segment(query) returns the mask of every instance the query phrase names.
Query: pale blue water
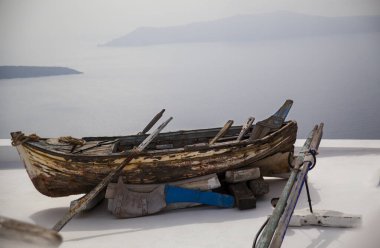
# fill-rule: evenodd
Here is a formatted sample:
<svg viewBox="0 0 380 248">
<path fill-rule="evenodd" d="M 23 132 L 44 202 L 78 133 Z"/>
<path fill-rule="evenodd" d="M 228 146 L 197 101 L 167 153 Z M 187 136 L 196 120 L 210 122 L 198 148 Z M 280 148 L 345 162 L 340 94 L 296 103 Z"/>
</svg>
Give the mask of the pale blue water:
<svg viewBox="0 0 380 248">
<path fill-rule="evenodd" d="M 229 119 L 235 120 L 235 124 L 240 124 L 250 116 L 260 120 L 270 115 L 288 98 L 293 99 L 295 103 L 289 117 L 298 121 L 300 129 L 299 137 L 304 137 L 313 125 L 321 121 L 325 122 L 325 138 L 345 138 L 380 139 L 380 33 L 367 34 L 236 44 L 213 43 L 203 44 L 182 44 L 126 48 L 109 48 L 90 46 L 79 51 L 62 48 L 61 57 L 56 55 L 50 65 L 49 60 L 40 61 L 27 54 L 18 57 L 18 64 L 67 66 L 85 73 L 78 75 L 25 79 L 0 80 L 0 138 L 8 138 L 11 131 L 21 130 L 27 133 L 35 132 L 42 136 L 59 136 L 64 135 L 83 136 L 116 135 L 135 133 L 141 130 L 154 115 L 163 108 L 167 108 L 165 117 L 173 116 L 174 120 L 168 125 L 168 130 L 203 128 L 221 126 Z"/>
</svg>

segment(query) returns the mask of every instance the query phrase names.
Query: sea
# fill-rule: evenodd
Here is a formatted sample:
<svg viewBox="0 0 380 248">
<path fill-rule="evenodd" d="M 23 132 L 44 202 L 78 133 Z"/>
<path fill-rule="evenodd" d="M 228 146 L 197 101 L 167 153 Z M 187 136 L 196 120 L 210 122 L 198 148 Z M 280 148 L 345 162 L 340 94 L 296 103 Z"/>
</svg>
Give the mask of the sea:
<svg viewBox="0 0 380 248">
<path fill-rule="evenodd" d="M 299 128 L 298 138 L 304 138 L 316 123 L 325 122 L 324 138 L 335 139 L 380 139 L 380 33 L 355 34 L 240 43 L 202 43 L 170 44 L 135 47 L 105 47 L 92 43 L 79 46 L 59 47 L 50 54 L 40 50 L 17 54 L 10 60 L 0 59 L 1 65 L 66 66 L 82 72 L 84 74 L 0 80 L 0 139 L 8 139 L 11 131 L 22 131 L 28 134 L 35 133 L 42 137 L 52 137 L 68 135 L 77 137 L 90 136 L 109 136 L 134 134 L 142 130 L 152 117 L 162 109 L 167 109 L 162 120 L 172 116 L 173 120 L 165 130 L 170 131 L 224 126 L 227 120 L 234 120 L 234 124 L 240 125 L 252 116 L 258 121 L 267 118 L 277 110 L 286 99 L 292 99 L 294 104 L 287 119 L 297 120 Z"/>
</svg>

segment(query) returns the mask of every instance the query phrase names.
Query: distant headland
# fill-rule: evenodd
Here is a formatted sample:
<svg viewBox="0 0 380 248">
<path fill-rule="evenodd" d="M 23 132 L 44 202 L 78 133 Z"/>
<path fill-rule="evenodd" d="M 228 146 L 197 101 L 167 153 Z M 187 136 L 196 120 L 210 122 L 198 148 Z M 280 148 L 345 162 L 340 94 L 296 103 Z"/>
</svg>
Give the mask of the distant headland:
<svg viewBox="0 0 380 248">
<path fill-rule="evenodd" d="M 81 74 L 82 72 L 77 71 L 73 69 L 64 67 L 55 67 L 35 66 L 0 66 L 0 79 L 26 78 L 36 77 L 55 76 L 60 75 Z"/>
<path fill-rule="evenodd" d="M 117 46 L 121 47 L 136 46 L 144 46 L 177 43 L 216 42 L 251 42 L 267 40 L 272 40 L 293 39 L 305 37 L 310 37 L 334 35 L 343 35 L 374 32 L 380 32 L 380 16 L 354 16 L 332 17 L 315 16 L 289 12 L 277 12 L 273 13 L 252 15 L 239 15 L 217 20 L 193 23 L 178 26 L 162 27 L 141 27 L 123 36 L 107 42 L 102 46 Z"/>
</svg>

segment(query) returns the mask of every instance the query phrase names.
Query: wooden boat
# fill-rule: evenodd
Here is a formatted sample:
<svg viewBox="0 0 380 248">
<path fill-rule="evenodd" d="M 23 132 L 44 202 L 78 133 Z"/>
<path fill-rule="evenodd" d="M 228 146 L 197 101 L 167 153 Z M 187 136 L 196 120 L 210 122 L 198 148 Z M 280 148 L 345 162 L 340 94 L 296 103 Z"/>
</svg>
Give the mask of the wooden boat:
<svg viewBox="0 0 380 248">
<path fill-rule="evenodd" d="M 293 145 L 296 139 L 297 125 L 295 121 L 284 122 L 292 102 L 287 101 L 276 114 L 264 121 L 259 122 L 255 125 L 231 126 L 225 129 L 222 137 L 220 128 L 215 128 L 162 133 L 137 157 L 130 162 L 123 170 L 121 175 L 126 183 L 141 184 L 164 183 L 216 173 L 223 173 L 228 170 L 244 167 L 260 167 L 262 175 L 271 176 L 289 172 L 288 160 L 294 149 Z M 84 137 L 85 145 L 79 146 L 75 143 L 65 143 L 56 138 L 40 138 L 36 136 L 26 136 L 21 132 L 11 132 L 13 144 L 17 149 L 30 178 L 38 191 L 47 196 L 56 197 L 89 192 L 95 186 L 114 168 L 118 166 L 133 147 L 142 142 L 148 135 L 142 134 L 114 137 Z M 254 140 L 253 136 L 260 137 Z"/>
</svg>

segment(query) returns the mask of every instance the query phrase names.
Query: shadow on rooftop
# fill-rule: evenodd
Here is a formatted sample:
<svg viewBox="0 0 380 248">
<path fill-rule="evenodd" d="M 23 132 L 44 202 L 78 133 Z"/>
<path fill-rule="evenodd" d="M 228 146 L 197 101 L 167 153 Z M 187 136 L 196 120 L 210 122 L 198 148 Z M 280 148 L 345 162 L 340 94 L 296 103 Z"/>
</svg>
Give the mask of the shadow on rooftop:
<svg viewBox="0 0 380 248">
<path fill-rule="evenodd" d="M 313 226 L 305 226 L 301 227 L 289 227 L 284 239 L 286 239 L 286 236 L 292 236 L 296 234 L 295 230 L 296 231 L 303 231 L 312 229 L 318 232 L 318 236 L 314 238 L 310 237 L 310 243 L 304 248 L 316 248 L 314 247 L 323 248 L 331 247 L 334 243 L 339 242 L 339 236 L 341 235 L 349 229 L 345 228 L 323 227 Z"/>
<path fill-rule="evenodd" d="M 136 232 L 154 229 L 205 223 L 219 223 L 242 220 L 252 220 L 253 226 L 252 234 L 253 236 L 266 217 L 271 214 L 273 209 L 270 204 L 270 198 L 279 197 L 287 180 L 281 179 L 269 179 L 270 187 L 270 192 L 265 196 L 257 199 L 257 205 L 256 209 L 246 210 L 241 211 L 236 208 L 232 209 L 221 209 L 208 206 L 204 206 L 167 211 L 154 215 L 136 218 L 124 219 L 116 219 L 107 209 L 107 202 L 103 201 L 98 207 L 91 211 L 85 212 L 77 216 L 62 229 L 62 232 L 81 231 L 104 231 L 104 233 L 99 233 L 78 238 L 67 240 L 64 242 L 83 240 L 126 233 Z M 68 208 L 51 208 L 34 213 L 30 217 L 36 224 L 47 227 L 53 226 L 66 212 Z M 310 182 L 309 184 L 313 203 L 318 203 L 320 200 L 318 192 Z M 306 193 L 302 191 L 299 200 L 298 207 L 303 208 L 308 206 Z M 256 230 L 255 225 L 258 225 Z M 121 229 L 116 231 L 114 229 Z"/>
</svg>

